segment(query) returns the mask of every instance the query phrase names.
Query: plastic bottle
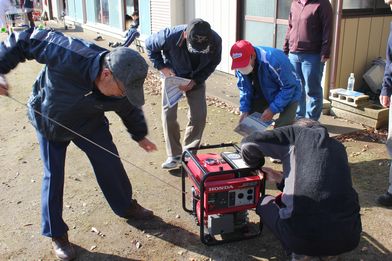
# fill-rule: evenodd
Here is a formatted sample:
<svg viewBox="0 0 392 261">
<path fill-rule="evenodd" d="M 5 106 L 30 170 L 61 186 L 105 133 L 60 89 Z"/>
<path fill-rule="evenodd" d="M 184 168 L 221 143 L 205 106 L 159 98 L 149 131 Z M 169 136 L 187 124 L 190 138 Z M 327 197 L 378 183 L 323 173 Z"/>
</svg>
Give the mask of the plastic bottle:
<svg viewBox="0 0 392 261">
<path fill-rule="evenodd" d="M 348 79 L 347 90 L 350 91 L 354 91 L 354 87 L 355 81 L 354 73 L 350 73 L 350 75 Z"/>
</svg>

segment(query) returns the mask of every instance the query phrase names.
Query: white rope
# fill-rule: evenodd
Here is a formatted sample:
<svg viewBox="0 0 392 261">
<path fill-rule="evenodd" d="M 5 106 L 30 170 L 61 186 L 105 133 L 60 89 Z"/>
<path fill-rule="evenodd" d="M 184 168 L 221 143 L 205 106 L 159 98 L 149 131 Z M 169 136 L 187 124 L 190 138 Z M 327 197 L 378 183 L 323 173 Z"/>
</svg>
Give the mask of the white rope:
<svg viewBox="0 0 392 261">
<path fill-rule="evenodd" d="M 44 118 L 58 125 L 74 134 L 92 144 L 112 155 L 129 164 L 145 173 L 146 173 L 152 176 L 161 182 L 169 186 L 174 189 L 186 194 L 188 192 L 182 192 L 182 190 L 169 183 L 165 181 L 159 177 L 144 169 L 136 165 L 130 161 L 120 157 L 118 154 L 114 153 L 84 136 L 71 129 L 59 122 L 51 118 L 32 108 L 31 108 L 34 112 L 38 114 Z M 16 99 L 10 95 L 7 96 L 7 97 L 20 104 L 27 108 L 29 108 L 26 104 Z"/>
</svg>

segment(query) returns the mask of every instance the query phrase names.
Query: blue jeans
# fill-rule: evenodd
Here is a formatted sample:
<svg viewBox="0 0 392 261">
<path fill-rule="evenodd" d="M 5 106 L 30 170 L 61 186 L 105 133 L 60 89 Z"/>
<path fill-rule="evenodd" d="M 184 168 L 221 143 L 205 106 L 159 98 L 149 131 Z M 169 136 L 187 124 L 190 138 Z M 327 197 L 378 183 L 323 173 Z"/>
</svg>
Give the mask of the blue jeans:
<svg viewBox="0 0 392 261">
<path fill-rule="evenodd" d="M 389 154 L 389 155 L 392 159 L 392 107 L 390 104 L 389 111 L 389 118 L 388 131 L 388 135 L 386 143 L 387 150 Z M 392 194 L 392 165 L 390 166 L 389 177 L 389 182 L 388 193 Z M 392 95 L 391 98 L 392 100 Z"/>
<path fill-rule="evenodd" d="M 129 29 L 126 35 L 126 38 L 123 44 L 121 45 L 124 47 L 129 47 L 134 40 L 138 37 L 140 36 L 140 34 L 136 29 L 132 28 L 130 29 Z"/>
<path fill-rule="evenodd" d="M 323 73 L 324 65 L 321 61 L 321 54 L 295 53 L 289 53 L 288 57 L 302 83 L 302 95 L 298 105 L 297 114 L 297 118 L 301 118 L 306 117 L 315 120 L 319 120 L 322 112 L 323 102 L 323 90 L 321 86 L 321 81 Z"/>
<path fill-rule="evenodd" d="M 63 202 L 64 172 L 66 153 L 67 148 L 70 142 L 59 142 L 49 141 L 38 132 L 37 135 L 40 145 L 40 152 L 44 167 L 41 196 L 41 203 L 42 235 L 50 237 L 58 237 L 62 236 L 68 231 L 68 227 L 62 217 Z M 93 144 L 81 138 L 76 138 L 71 141 L 87 155 L 94 170 L 95 175 L 99 185 L 105 197 L 113 211 L 120 216 L 125 216 L 127 211 L 131 207 L 132 193 L 132 188 L 130 182 L 120 159 L 112 155 Z M 106 119 L 101 125 L 85 137 L 114 153 L 119 155 L 115 145 L 112 141 L 112 137 L 109 131 L 109 126 Z"/>
</svg>

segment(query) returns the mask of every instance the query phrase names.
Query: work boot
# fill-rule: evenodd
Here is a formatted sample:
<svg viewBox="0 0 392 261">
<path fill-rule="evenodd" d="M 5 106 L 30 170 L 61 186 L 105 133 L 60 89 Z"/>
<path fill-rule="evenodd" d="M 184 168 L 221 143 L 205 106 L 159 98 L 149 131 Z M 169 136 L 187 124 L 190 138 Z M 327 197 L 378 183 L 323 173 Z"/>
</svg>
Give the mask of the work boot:
<svg viewBox="0 0 392 261">
<path fill-rule="evenodd" d="M 53 249 L 57 258 L 65 261 L 72 260 L 76 257 L 76 253 L 73 247 L 70 242 L 69 243 L 67 232 L 64 236 L 60 237 L 53 237 L 52 239 L 52 243 Z"/>
<path fill-rule="evenodd" d="M 138 204 L 137 200 L 133 199 L 132 200 L 132 204 L 130 208 L 128 209 L 126 215 L 125 213 L 125 218 L 131 219 L 134 220 L 146 220 L 150 219 L 154 217 L 153 211 L 147 209 Z"/>
<path fill-rule="evenodd" d="M 388 192 L 386 192 L 386 193 L 382 195 L 377 198 L 377 203 L 385 207 L 392 207 L 392 194 L 391 194 Z"/>
<path fill-rule="evenodd" d="M 177 167 L 181 162 L 181 155 L 177 155 L 179 156 L 173 156 L 175 157 L 171 156 L 167 158 L 167 160 L 160 166 L 164 169 L 172 169 Z"/>
</svg>

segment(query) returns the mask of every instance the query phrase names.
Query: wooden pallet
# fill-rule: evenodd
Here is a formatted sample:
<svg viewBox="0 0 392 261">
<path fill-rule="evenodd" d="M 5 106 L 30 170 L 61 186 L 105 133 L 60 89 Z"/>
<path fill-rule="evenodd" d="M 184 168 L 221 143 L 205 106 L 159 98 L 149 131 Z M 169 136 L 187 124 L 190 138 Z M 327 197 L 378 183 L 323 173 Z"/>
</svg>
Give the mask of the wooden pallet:
<svg viewBox="0 0 392 261">
<path fill-rule="evenodd" d="M 336 89 L 330 90 L 330 100 L 335 101 L 341 102 L 354 107 L 360 107 L 365 105 L 369 103 L 369 96 L 359 92 L 353 91 L 349 91 L 339 88 L 341 89 Z"/>
</svg>

